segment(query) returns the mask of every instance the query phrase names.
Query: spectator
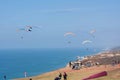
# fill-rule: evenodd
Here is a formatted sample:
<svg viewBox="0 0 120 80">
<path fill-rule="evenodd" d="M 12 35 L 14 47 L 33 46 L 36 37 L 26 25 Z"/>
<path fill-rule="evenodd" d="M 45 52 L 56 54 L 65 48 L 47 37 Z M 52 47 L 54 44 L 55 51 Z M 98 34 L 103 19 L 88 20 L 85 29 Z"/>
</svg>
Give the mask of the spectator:
<svg viewBox="0 0 120 80">
<path fill-rule="evenodd" d="M 67 75 L 65 71 L 63 75 L 64 80 L 67 80 Z"/>
<path fill-rule="evenodd" d="M 59 77 L 61 80 L 62 76 L 62 75 L 63 74 L 59 73 Z"/>
<path fill-rule="evenodd" d="M 4 80 L 6 80 L 6 75 L 4 75 Z"/>
</svg>

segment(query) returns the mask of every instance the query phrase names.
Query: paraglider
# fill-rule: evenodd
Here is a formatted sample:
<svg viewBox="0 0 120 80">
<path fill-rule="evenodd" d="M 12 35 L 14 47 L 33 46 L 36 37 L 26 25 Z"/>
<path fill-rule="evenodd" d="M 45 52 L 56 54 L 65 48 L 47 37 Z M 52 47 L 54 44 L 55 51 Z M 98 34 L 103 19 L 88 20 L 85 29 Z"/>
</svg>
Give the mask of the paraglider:
<svg viewBox="0 0 120 80">
<path fill-rule="evenodd" d="M 92 34 L 96 32 L 96 30 L 91 30 L 90 33 Z"/>
<path fill-rule="evenodd" d="M 92 43 L 92 41 L 90 40 L 86 40 L 82 42 L 83 46 L 85 44 Z"/>
<path fill-rule="evenodd" d="M 27 31 L 31 32 L 32 31 L 32 27 L 31 26 L 27 26 Z"/>
<path fill-rule="evenodd" d="M 66 43 L 71 44 L 71 41 L 72 37 L 76 36 L 76 34 L 72 32 L 66 32 L 64 35 L 64 37 L 68 37 L 66 38 L 70 40 Z"/>
<path fill-rule="evenodd" d="M 32 32 L 34 28 L 40 29 L 39 28 L 41 27 L 35 26 L 27 26 L 17 29 L 17 31 L 21 31 L 28 32 Z M 24 38 L 22 34 L 21 39 L 23 39 Z"/>
<path fill-rule="evenodd" d="M 23 31 L 30 32 L 34 29 L 32 28 L 38 28 L 39 29 L 41 27 L 33 26 L 26 26 L 22 28 L 17 29 L 19 30 L 17 31 Z"/>
<path fill-rule="evenodd" d="M 32 30 L 32 26 L 27 26 L 23 28 L 19 28 L 18 31 L 22 31 L 31 32 Z"/>
<path fill-rule="evenodd" d="M 75 33 L 72 32 L 68 32 L 64 34 L 64 38 L 65 37 L 69 35 L 75 36 Z"/>
<path fill-rule="evenodd" d="M 87 45 L 93 42 L 90 40 L 85 40 L 81 43 L 86 47 L 87 52 L 88 50 L 88 46 Z"/>
<path fill-rule="evenodd" d="M 92 37 L 95 38 L 95 35 L 94 35 L 96 31 L 95 29 L 93 30 L 92 30 L 89 32 Z"/>
</svg>

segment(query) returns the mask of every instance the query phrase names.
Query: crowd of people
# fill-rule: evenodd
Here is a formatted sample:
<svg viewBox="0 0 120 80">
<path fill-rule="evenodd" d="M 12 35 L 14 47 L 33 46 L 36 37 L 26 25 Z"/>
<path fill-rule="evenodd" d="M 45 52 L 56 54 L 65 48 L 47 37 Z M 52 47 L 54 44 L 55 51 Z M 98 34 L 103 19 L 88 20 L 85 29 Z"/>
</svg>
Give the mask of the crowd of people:
<svg viewBox="0 0 120 80">
<path fill-rule="evenodd" d="M 68 76 L 66 72 L 64 72 L 62 76 L 62 73 L 58 73 L 60 74 L 56 77 L 55 78 L 54 80 L 61 80 L 63 76 L 63 79 L 66 80 L 67 80 L 67 76 Z"/>
<path fill-rule="evenodd" d="M 111 56 L 113 57 L 109 56 L 112 54 L 108 55 L 110 54 L 105 55 L 107 54 L 103 55 L 102 53 L 101 55 L 91 56 L 86 56 L 82 58 L 78 56 L 77 55 L 77 59 L 73 61 L 70 61 L 68 65 L 71 69 L 78 70 L 82 68 L 85 68 L 95 66 L 106 65 L 110 65 L 114 66 L 115 65 L 120 64 L 120 60 L 119 56 Z"/>
<path fill-rule="evenodd" d="M 89 67 L 97 65 L 99 65 L 99 62 L 86 61 L 86 62 L 77 61 L 75 62 L 69 62 L 69 67 L 71 67 L 73 69 L 79 69 L 83 67 Z"/>
<path fill-rule="evenodd" d="M 80 69 L 84 67 L 88 67 L 95 66 L 101 64 L 99 62 L 85 59 L 83 60 L 84 59 L 80 59 L 80 57 L 76 57 L 78 58 L 74 61 L 70 61 L 69 63 L 69 67 L 73 69 L 77 69 L 76 70 Z"/>
</svg>

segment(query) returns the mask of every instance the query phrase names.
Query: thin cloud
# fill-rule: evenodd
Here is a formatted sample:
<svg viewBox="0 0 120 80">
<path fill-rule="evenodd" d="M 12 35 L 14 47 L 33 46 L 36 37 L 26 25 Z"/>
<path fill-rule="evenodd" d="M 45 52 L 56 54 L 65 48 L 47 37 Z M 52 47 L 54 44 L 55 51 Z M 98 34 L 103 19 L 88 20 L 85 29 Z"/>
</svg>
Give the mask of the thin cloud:
<svg viewBox="0 0 120 80">
<path fill-rule="evenodd" d="M 73 12 L 80 11 L 80 8 L 70 8 L 66 9 L 49 9 L 39 11 L 42 13 L 60 13 L 69 12 Z"/>
</svg>

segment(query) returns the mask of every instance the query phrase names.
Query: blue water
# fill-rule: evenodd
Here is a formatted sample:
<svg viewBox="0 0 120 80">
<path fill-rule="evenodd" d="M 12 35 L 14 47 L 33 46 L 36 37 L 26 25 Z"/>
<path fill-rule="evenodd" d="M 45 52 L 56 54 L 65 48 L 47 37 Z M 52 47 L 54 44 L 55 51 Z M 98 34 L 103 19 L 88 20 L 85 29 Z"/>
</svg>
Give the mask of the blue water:
<svg viewBox="0 0 120 80">
<path fill-rule="evenodd" d="M 25 49 L 27 50 L 23 49 L 18 49 L 20 50 L 16 49 L 18 50 L 0 50 L 0 80 L 2 80 L 4 75 L 8 76 L 7 77 L 7 79 L 21 78 L 24 77 L 24 72 L 27 72 L 27 75 L 28 77 L 37 75 L 42 74 L 46 72 L 47 72 L 58 69 L 59 68 L 65 67 L 68 62 L 72 60 L 75 60 L 76 58 L 76 56 L 82 56 L 94 54 L 98 52 L 99 50 L 96 51 L 96 52 L 92 50 L 87 51 L 83 49 L 84 50 L 78 49 Z"/>
</svg>

